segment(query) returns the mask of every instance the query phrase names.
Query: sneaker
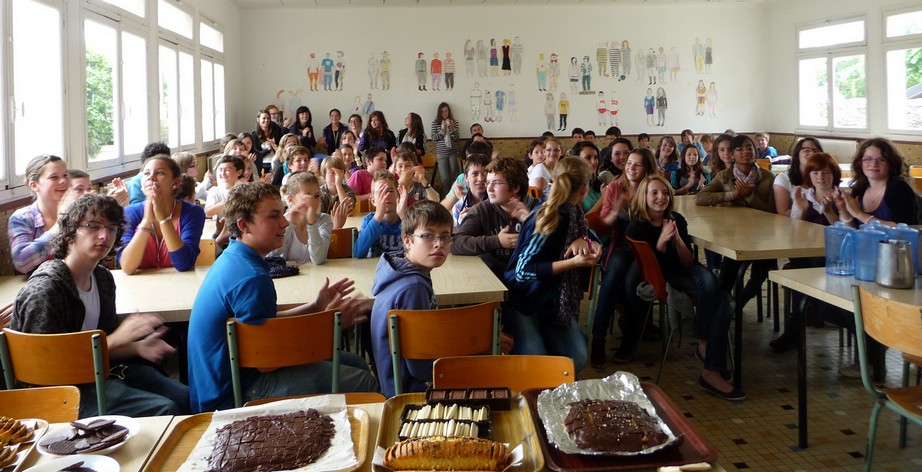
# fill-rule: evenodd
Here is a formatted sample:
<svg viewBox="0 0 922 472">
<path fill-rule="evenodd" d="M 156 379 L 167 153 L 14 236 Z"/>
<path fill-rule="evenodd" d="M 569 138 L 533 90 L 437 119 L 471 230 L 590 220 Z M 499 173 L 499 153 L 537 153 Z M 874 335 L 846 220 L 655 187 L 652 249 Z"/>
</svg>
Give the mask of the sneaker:
<svg viewBox="0 0 922 472">
<path fill-rule="evenodd" d="M 592 367 L 601 369 L 605 367 L 607 362 L 605 348 L 605 338 L 593 338 L 592 340 L 590 354 L 590 364 Z"/>
</svg>

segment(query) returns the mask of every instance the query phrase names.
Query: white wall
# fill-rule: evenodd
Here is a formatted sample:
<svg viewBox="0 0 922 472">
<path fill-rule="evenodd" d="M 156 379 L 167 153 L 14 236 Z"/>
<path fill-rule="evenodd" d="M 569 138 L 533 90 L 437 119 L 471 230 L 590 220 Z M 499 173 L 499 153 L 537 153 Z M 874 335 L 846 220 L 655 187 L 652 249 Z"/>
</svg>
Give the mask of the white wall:
<svg viewBox="0 0 922 472">
<path fill-rule="evenodd" d="M 769 5 L 768 28 L 770 33 L 765 64 L 771 69 L 771 108 L 767 110 L 770 120 L 767 128 L 775 131 L 792 132 L 796 126 L 797 120 L 796 92 L 798 85 L 797 80 L 796 35 L 795 30 L 796 26 L 816 24 L 825 20 L 864 15 L 866 22 L 867 46 L 867 79 L 868 121 L 869 133 L 860 133 L 855 136 L 870 136 L 886 134 L 886 108 L 885 59 L 882 48 L 883 24 L 883 11 L 918 5 L 918 1 L 908 3 L 904 0 L 865 0 L 861 2 L 845 2 L 838 0 L 777 0 Z M 896 138 L 907 139 L 906 134 Z"/>
<path fill-rule="evenodd" d="M 579 126 L 601 132 L 596 111 L 597 95 L 570 95 L 567 71 L 570 56 L 589 56 L 596 69 L 595 51 L 601 41 L 629 39 L 634 55 L 640 49 L 664 46 L 666 53 L 674 46 L 682 62 L 678 82 L 663 85 L 669 101 L 665 127 L 647 126 L 642 101 L 648 86 L 645 78 L 639 83 L 634 75 L 623 82 L 598 77 L 594 69 L 591 89 L 604 91 L 607 98 L 615 91 L 620 102 L 619 124 L 626 133 L 677 133 L 685 127 L 700 131 L 721 131 L 729 127 L 747 131 L 769 127 L 772 71 L 758 62 L 758 53 L 768 48 L 769 24 L 763 20 L 769 8 L 764 4 L 727 4 L 512 7 L 447 7 L 319 9 L 269 8 L 240 10 L 240 70 L 228 69 L 228 89 L 239 90 L 241 96 L 227 95 L 234 108 L 234 130 L 254 129 L 256 111 L 275 100 L 277 90 L 300 90 L 295 99 L 312 108 L 315 132 L 328 123 L 327 111 L 336 106 L 347 116 L 352 112 L 354 97 L 372 93 L 377 109 L 384 111 L 392 130 L 401 129 L 407 112 L 419 112 L 427 128 L 440 101 L 448 102 L 462 125 L 462 135 L 471 123 L 470 94 L 474 80 L 479 82 L 482 90 L 508 89 L 513 83 L 518 97 L 518 122 L 511 122 L 507 104 L 504 122 L 485 123 L 487 136 L 534 136 L 546 130 L 544 111 L 545 93 L 537 90 L 535 63 L 539 52 L 559 54 L 562 71 L 557 92 L 566 91 L 571 104 L 569 127 Z M 465 39 L 483 39 L 489 48 L 489 38 L 503 39 L 519 36 L 525 47 L 522 76 L 468 78 L 464 70 L 463 50 Z M 423 50 L 428 61 L 434 52 L 451 52 L 458 65 L 453 92 L 418 92 L 414 70 L 415 54 Z M 343 92 L 309 91 L 306 69 L 308 53 L 333 52 L 343 50 L 347 69 Z M 367 71 L 369 55 L 387 50 L 392 63 L 391 91 L 370 90 Z M 695 89 L 699 78 L 707 84 L 715 80 L 719 96 L 716 118 L 695 115 Z M 711 75 L 696 75 L 692 55 L 693 42 L 713 38 L 715 59 Z M 289 99 L 276 101 L 285 108 Z"/>
</svg>

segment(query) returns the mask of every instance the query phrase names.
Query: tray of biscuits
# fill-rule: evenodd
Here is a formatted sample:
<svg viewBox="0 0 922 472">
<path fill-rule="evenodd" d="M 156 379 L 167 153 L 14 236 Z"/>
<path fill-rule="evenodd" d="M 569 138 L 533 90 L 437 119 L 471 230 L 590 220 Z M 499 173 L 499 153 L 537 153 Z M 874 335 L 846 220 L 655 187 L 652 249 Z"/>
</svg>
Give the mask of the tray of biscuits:
<svg viewBox="0 0 922 472">
<path fill-rule="evenodd" d="M 385 403 L 377 438 L 373 469 L 378 472 L 417 470 L 511 471 L 518 472 L 541 471 L 544 466 L 544 460 L 525 399 L 519 395 L 510 399 L 510 409 L 496 411 L 485 405 L 470 405 L 463 403 L 452 403 L 449 398 L 436 404 L 427 404 L 426 393 L 411 393 L 394 396 Z M 476 434 L 471 434 L 466 425 L 477 426 Z M 417 431 L 413 435 L 414 424 Z"/>
<path fill-rule="evenodd" d="M 44 434 L 48 427 L 48 422 L 40 419 L 17 419 L 0 416 L 0 472 L 18 470 L 20 465 L 33 449 L 37 440 Z"/>
</svg>

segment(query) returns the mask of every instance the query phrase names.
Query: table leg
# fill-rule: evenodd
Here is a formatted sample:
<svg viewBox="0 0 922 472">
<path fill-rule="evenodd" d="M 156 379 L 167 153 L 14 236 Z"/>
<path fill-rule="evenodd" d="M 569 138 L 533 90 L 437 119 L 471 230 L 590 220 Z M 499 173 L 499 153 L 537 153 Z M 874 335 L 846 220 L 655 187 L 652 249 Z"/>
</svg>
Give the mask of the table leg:
<svg viewBox="0 0 922 472">
<path fill-rule="evenodd" d="M 742 389 L 742 343 L 743 303 L 742 293 L 744 289 L 744 277 L 747 266 L 745 263 L 741 263 L 737 278 L 735 284 L 735 299 L 736 303 L 735 314 L 735 338 L 734 342 L 735 346 L 734 354 L 734 387 L 737 389 Z"/>
<path fill-rule="evenodd" d="M 806 324 L 802 319 L 797 329 L 798 337 L 797 347 L 798 351 L 797 373 L 798 391 L 798 435 L 799 439 L 798 444 L 800 448 L 808 448 L 807 439 L 807 394 L 806 371 Z M 791 296 L 791 290 L 788 288 L 784 288 L 785 297 L 788 301 Z M 785 303 L 785 317 L 790 316 L 790 304 Z"/>
<path fill-rule="evenodd" d="M 773 331 L 777 333 L 780 331 L 779 309 L 778 305 L 781 303 L 779 296 L 778 284 L 773 282 L 769 282 L 771 287 L 772 295 L 770 296 L 774 299 L 774 303 L 772 305 L 772 309 L 774 320 Z"/>
</svg>

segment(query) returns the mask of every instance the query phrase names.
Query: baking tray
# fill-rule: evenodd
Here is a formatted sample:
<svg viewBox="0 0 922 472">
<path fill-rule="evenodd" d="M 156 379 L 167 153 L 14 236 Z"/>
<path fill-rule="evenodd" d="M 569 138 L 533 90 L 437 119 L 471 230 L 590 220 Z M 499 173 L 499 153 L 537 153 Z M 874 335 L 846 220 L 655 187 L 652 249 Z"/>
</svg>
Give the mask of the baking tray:
<svg viewBox="0 0 922 472">
<path fill-rule="evenodd" d="M 144 466 L 143 471 L 178 470 L 195 447 L 201 437 L 210 425 L 213 413 L 202 413 L 182 419 L 172 430 Z M 358 464 L 354 467 L 347 470 L 352 471 L 359 469 L 364 463 L 367 457 L 368 432 L 369 414 L 363 409 L 352 406 L 347 406 L 347 413 L 350 423 L 354 449 Z"/>
<path fill-rule="evenodd" d="M 513 472 L 538 472 L 544 469 L 545 462 L 533 422 L 529 417 L 530 409 L 522 395 L 516 395 L 511 400 L 511 408 L 506 411 L 493 411 L 492 415 L 493 441 L 509 443 L 511 447 L 516 447 L 519 443 L 524 445 L 524 459 L 521 465 L 508 469 Z M 410 393 L 395 396 L 387 400 L 384 406 L 376 443 L 376 447 L 386 448 L 396 443 L 401 422 L 400 417 L 405 405 L 412 404 L 426 404 L 426 393 Z M 376 465 L 372 470 L 382 472 L 387 469 Z"/>
<path fill-rule="evenodd" d="M 677 446 L 667 448 L 651 454 L 632 456 L 616 456 L 582 455 L 564 453 L 548 443 L 545 429 L 536 407 L 538 395 L 546 389 L 530 389 L 522 392 L 522 396 L 526 399 L 542 450 L 549 469 L 560 472 L 578 471 L 582 472 L 636 470 L 654 470 L 658 467 L 703 462 L 715 462 L 718 457 L 718 452 L 685 418 L 683 414 L 668 397 L 662 389 L 655 384 L 641 383 L 643 389 L 661 418 L 680 439 Z"/>
</svg>

